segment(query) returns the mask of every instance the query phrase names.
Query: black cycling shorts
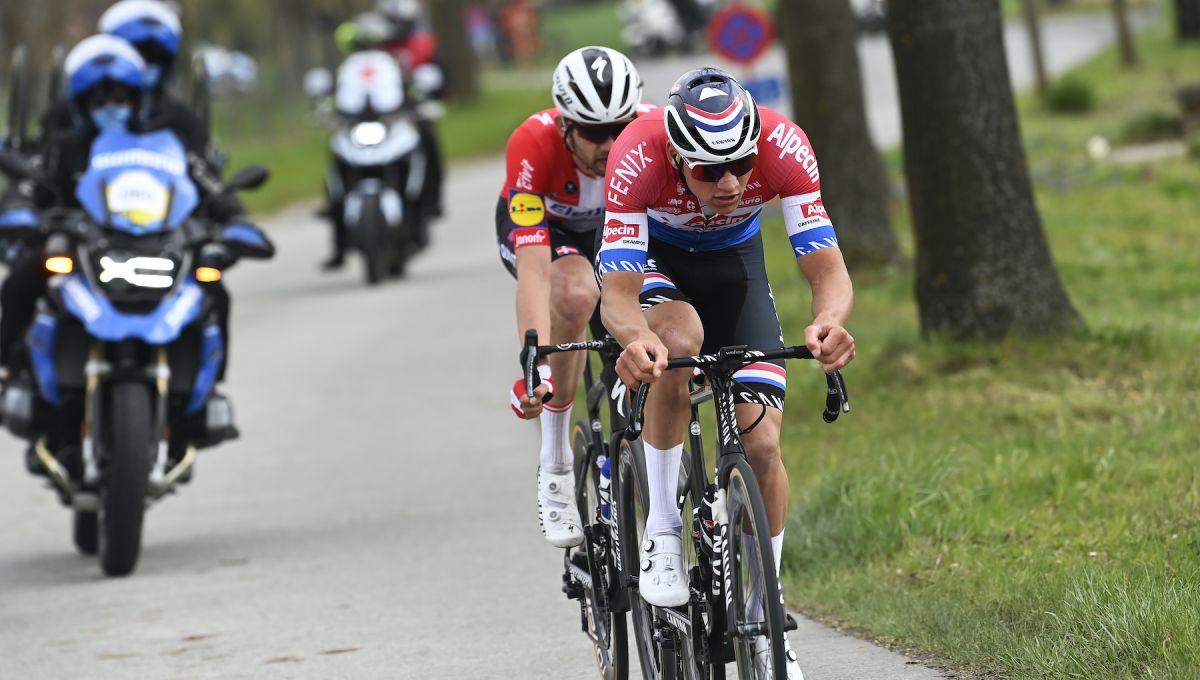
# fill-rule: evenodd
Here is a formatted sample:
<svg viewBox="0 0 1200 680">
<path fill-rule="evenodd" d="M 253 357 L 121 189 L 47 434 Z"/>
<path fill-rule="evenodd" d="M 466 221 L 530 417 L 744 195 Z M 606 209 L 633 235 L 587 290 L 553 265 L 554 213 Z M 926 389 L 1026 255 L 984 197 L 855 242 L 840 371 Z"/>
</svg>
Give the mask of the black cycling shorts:
<svg viewBox="0 0 1200 680">
<path fill-rule="evenodd" d="M 594 232 L 573 232 L 551 225 L 548 228 L 551 239 L 551 257 L 553 261 L 565 256 L 578 255 L 586 258 L 590 261 L 594 260 L 595 248 L 595 239 Z M 515 266 L 516 256 L 510 237 L 511 231 L 517 227 L 509 216 L 507 198 L 501 197 L 497 203 L 496 214 L 496 230 L 500 258 L 508 272 L 516 279 L 517 274 Z M 600 223 L 597 219 L 597 229 Z"/>
<path fill-rule="evenodd" d="M 668 301 L 686 301 L 695 308 L 702 323 L 704 334 L 702 353 L 711 353 L 724 346 L 745 345 L 752 349 L 767 350 L 780 348 L 785 345 L 764 263 L 761 234 L 756 235 L 739 245 L 715 251 L 691 252 L 654 239 L 649 241 L 645 276 L 639 300 L 643 311 Z M 739 403 L 756 403 L 783 410 L 786 393 L 786 373 L 783 359 L 769 362 L 756 362 L 735 373 L 735 401 Z"/>
</svg>

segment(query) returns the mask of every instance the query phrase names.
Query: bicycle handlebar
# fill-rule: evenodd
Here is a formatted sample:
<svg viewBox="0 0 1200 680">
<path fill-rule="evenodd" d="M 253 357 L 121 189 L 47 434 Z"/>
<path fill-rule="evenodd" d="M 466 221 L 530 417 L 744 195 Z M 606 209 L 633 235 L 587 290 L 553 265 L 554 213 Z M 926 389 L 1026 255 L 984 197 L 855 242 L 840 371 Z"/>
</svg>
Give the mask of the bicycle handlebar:
<svg viewBox="0 0 1200 680">
<path fill-rule="evenodd" d="M 538 360 L 555 353 L 587 350 L 600 351 L 617 348 L 616 340 L 608 336 L 599 340 L 584 341 L 551 345 L 538 345 L 538 338 L 537 331 L 533 329 L 528 329 L 525 334 L 525 341 L 520 357 L 526 388 L 527 395 L 532 397 L 537 386 L 541 384 L 541 380 L 537 370 Z"/>
<path fill-rule="evenodd" d="M 672 358 L 667 361 L 667 370 L 682 368 L 698 368 L 702 370 L 721 370 L 730 374 L 741 367 L 754 362 L 778 359 L 813 359 L 813 354 L 804 346 L 795 346 L 766 351 L 748 350 L 743 346 L 723 347 L 715 354 Z M 844 378 L 839 370 L 826 374 L 827 394 L 822 416 L 825 423 L 834 423 L 842 412 L 850 412 L 850 407 Z M 626 435 L 632 439 L 640 438 L 645 405 L 650 385 L 643 382 L 634 396 Z"/>
</svg>

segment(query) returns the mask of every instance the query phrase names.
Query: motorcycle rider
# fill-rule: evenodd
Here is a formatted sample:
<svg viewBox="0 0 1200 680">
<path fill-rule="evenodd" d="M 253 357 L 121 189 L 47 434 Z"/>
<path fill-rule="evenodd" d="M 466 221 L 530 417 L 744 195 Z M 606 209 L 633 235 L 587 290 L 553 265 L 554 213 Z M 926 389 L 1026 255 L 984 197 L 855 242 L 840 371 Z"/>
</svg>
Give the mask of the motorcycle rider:
<svg viewBox="0 0 1200 680">
<path fill-rule="evenodd" d="M 83 40 L 70 51 L 65 59 L 66 107 L 69 118 L 79 123 L 66 129 L 45 131 L 39 146 L 39 162 L 45 182 L 34 185 L 34 193 L 29 197 L 37 210 L 56 206 L 79 207 L 73 190 L 78 177 L 86 170 L 91 143 L 103 130 L 126 129 L 134 118 L 142 98 L 144 62 L 135 49 L 125 41 L 112 36 L 98 35 Z M 50 274 L 43 268 L 40 248 L 28 249 L 12 267 L 0 290 L 0 363 L 10 375 L 17 368 L 19 336 L 29 325 L 35 313 L 37 300 L 44 290 Z"/>
<path fill-rule="evenodd" d="M 506 147 L 507 175 L 495 212 L 500 259 L 516 281 L 517 330 L 536 329 L 542 342 L 564 343 L 582 339 L 600 296 L 591 264 L 604 206 L 603 176 L 614 140 L 638 115 L 654 108 L 641 104 L 642 80 L 630 60 L 614 49 L 592 46 L 575 50 L 564 57 L 554 70 L 552 92 L 555 107 L 534 114 L 512 133 Z M 512 408 L 519 418 L 540 418 L 541 432 L 538 478 L 539 517 L 546 540 L 561 548 L 580 544 L 583 531 L 573 495 L 574 483 L 569 436 L 571 408 L 585 357 L 579 353 L 561 353 L 539 368 L 544 382 L 532 399 L 527 396 L 521 379 L 513 387 Z"/>
<path fill-rule="evenodd" d="M 425 114 L 438 105 L 446 91 L 445 72 L 438 57 L 437 39 L 425 27 L 420 3 L 415 0 L 380 0 L 375 11 L 361 13 L 336 28 L 335 39 L 343 55 L 366 50 L 379 50 L 387 53 L 398 61 L 409 85 L 405 100 L 417 101 L 416 127 L 420 137 L 420 148 L 427 161 L 425 182 L 421 192 L 425 215 L 432 219 L 443 215 L 442 192 L 444 165 L 434 119 L 440 114 Z M 331 205 L 322 211 L 330 217 L 334 230 L 333 253 L 321 265 L 326 270 L 336 270 L 344 266 L 348 238 L 339 205 Z M 421 248 L 427 244 L 428 230 L 419 235 Z"/>
</svg>

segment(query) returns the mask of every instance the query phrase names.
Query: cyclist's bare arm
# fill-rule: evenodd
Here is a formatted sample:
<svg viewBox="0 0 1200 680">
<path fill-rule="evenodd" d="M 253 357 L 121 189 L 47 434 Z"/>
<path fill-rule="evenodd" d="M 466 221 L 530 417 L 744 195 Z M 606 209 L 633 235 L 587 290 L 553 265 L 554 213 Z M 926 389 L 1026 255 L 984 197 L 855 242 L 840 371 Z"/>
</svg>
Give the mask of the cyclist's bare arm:
<svg viewBox="0 0 1200 680">
<path fill-rule="evenodd" d="M 853 287 L 839 248 L 825 248 L 804 255 L 797 260 L 799 268 L 812 287 L 812 306 L 813 322 L 805 330 L 805 343 L 827 372 L 838 370 L 848 364 L 855 356 L 855 345 L 853 337 L 843 327 L 849 318 L 853 303 Z"/>
<path fill-rule="evenodd" d="M 551 250 L 548 246 L 527 246 L 516 250 L 516 267 L 518 274 L 516 285 L 516 313 L 519 342 L 523 342 L 525 330 L 535 329 L 539 337 L 548 341 L 551 337 L 550 293 L 551 285 Z"/>
<path fill-rule="evenodd" d="M 617 372 L 627 384 L 634 387 L 642 382 L 652 382 L 661 376 L 666 367 L 667 351 L 657 336 L 650 330 L 638 300 L 644 276 L 639 272 L 613 271 L 605 274 L 601 305 L 601 317 L 605 326 L 625 349 L 617 362 Z"/>
</svg>

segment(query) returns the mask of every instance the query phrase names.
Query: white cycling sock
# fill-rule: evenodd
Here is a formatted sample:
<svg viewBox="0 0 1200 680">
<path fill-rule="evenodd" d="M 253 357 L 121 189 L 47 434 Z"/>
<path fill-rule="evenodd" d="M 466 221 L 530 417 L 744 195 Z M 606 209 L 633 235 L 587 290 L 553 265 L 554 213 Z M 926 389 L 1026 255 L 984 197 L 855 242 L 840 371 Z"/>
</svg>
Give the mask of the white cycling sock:
<svg viewBox="0 0 1200 680">
<path fill-rule="evenodd" d="M 679 533 L 682 528 L 682 520 L 678 507 L 677 500 L 679 473 L 683 447 L 681 443 L 667 450 L 656 449 L 648 444 L 644 445 L 650 506 L 646 523 L 645 532 L 647 536 L 668 531 Z"/>
<path fill-rule="evenodd" d="M 540 418 L 541 436 L 540 464 L 543 470 L 553 474 L 564 474 L 571 471 L 571 448 L 569 440 L 570 420 L 573 401 L 561 406 L 553 406 L 545 404 Z"/>
</svg>

